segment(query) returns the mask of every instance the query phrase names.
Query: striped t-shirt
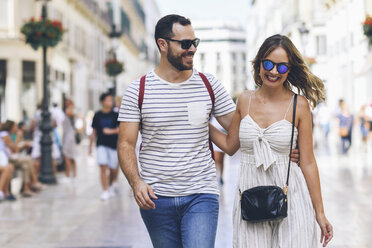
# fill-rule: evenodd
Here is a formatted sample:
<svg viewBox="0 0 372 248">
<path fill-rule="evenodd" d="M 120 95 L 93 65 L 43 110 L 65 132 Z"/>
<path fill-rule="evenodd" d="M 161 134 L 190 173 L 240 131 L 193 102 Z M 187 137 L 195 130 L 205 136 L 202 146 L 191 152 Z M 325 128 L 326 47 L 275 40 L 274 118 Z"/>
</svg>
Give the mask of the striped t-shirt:
<svg viewBox="0 0 372 248">
<path fill-rule="evenodd" d="M 209 116 L 212 106 L 210 95 L 198 72 L 194 69 L 192 76 L 187 81 L 180 83 L 170 83 L 158 77 L 153 70 L 146 75 L 145 91 L 142 109 L 142 148 L 139 155 L 139 161 L 141 168 L 140 177 L 153 188 L 155 194 L 172 197 L 189 195 L 197 193 L 207 193 L 218 194 L 218 189 L 216 177 L 216 171 L 209 147 Z M 121 104 L 118 121 L 123 122 L 140 122 L 141 118 L 138 102 L 140 78 L 131 84 L 126 91 Z M 218 117 L 230 113 L 235 110 L 235 105 L 225 89 L 212 75 L 206 74 L 215 95 L 215 103 L 213 111 L 213 115 Z"/>
</svg>

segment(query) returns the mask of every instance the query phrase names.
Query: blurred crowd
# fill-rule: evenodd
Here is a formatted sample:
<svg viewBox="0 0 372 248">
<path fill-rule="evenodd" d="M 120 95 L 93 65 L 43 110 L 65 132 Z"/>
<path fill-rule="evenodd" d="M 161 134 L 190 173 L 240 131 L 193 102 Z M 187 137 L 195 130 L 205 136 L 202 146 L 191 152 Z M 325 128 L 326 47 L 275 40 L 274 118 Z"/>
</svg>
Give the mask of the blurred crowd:
<svg viewBox="0 0 372 248">
<path fill-rule="evenodd" d="M 361 151 L 368 152 L 368 147 L 372 147 L 372 102 L 366 103 L 360 107 L 359 112 L 353 113 L 346 102 L 341 98 L 338 103 L 338 107 L 335 109 L 331 109 L 326 102 L 322 102 L 313 112 L 314 143 L 315 147 L 328 148 L 330 138 L 329 137 L 332 133 L 336 136 L 338 136 L 336 144 L 338 144 L 337 150 L 338 150 L 340 154 L 347 154 L 353 143 L 353 142 L 358 141 Z"/>
<path fill-rule="evenodd" d="M 26 123 L 22 122 L 18 123 L 8 119 L 4 123 L 0 123 L 0 202 L 6 200 L 13 201 L 17 199 L 12 193 L 18 194 L 15 189 L 11 190 L 12 182 L 15 178 L 21 179 L 20 195 L 23 197 L 31 197 L 45 188 L 46 186 L 39 181 L 41 167 L 40 163 L 41 155 L 41 147 L 40 143 L 42 135 L 40 128 L 42 120 L 42 109 L 40 103 L 33 117 Z M 66 98 L 60 108 L 55 102 L 49 110 L 53 129 L 51 133 L 52 141 L 52 161 L 53 171 L 57 179 L 57 172 L 63 172 L 64 176 L 59 176 L 59 182 L 66 183 L 71 183 L 76 180 L 77 172 L 76 157 L 77 159 L 77 147 L 84 137 L 92 136 L 95 140 L 95 130 L 92 126 L 94 111 L 89 111 L 84 115 L 77 110 L 72 100 Z M 113 102 L 108 104 L 111 111 L 117 112 L 121 102 L 121 98 L 111 98 L 108 99 Z"/>
<path fill-rule="evenodd" d="M 21 177 L 20 195 L 24 197 L 31 197 L 36 193 L 44 189 L 46 186 L 39 181 L 40 170 L 41 147 L 40 142 L 42 134 L 40 127 L 42 119 L 42 114 L 41 105 L 39 104 L 35 113 L 31 121 L 27 124 L 23 122 L 16 123 L 10 119 L 0 124 L 0 202 L 6 200 L 14 201 L 16 198 L 12 193 L 11 187 L 13 178 Z M 77 124 L 77 117 L 74 108 L 74 104 L 71 100 L 66 99 L 61 109 L 55 104 L 50 108 L 53 130 L 51 134 L 53 142 L 52 147 L 52 161 L 53 171 L 56 175 L 57 170 L 64 170 L 67 178 L 76 178 L 76 165 L 75 161 L 76 157 L 76 145 L 80 143 L 84 125 L 78 125 Z"/>
</svg>

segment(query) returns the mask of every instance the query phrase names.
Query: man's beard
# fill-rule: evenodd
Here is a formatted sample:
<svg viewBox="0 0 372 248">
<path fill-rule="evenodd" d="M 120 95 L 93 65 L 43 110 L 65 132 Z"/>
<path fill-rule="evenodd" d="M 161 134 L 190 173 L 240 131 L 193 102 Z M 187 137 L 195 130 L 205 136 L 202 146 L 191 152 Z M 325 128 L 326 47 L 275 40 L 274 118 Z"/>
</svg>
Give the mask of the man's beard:
<svg viewBox="0 0 372 248">
<path fill-rule="evenodd" d="M 186 52 L 181 55 L 182 56 L 177 56 L 174 54 L 173 53 L 169 46 L 168 49 L 167 58 L 170 64 L 180 71 L 189 70 L 191 70 L 193 67 L 193 63 L 190 64 L 192 65 L 184 65 L 182 61 L 183 56 L 191 55 L 195 55 L 194 54 L 193 52 Z"/>
</svg>

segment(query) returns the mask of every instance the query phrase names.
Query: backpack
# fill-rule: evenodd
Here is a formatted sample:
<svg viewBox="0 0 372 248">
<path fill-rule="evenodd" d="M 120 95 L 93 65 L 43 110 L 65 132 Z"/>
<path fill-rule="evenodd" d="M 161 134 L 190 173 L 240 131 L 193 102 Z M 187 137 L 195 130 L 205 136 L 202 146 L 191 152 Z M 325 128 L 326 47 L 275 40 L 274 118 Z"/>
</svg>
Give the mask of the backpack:
<svg viewBox="0 0 372 248">
<path fill-rule="evenodd" d="M 211 117 L 214 107 L 215 100 L 215 96 L 212 88 L 210 83 L 206 77 L 203 73 L 199 72 L 199 74 L 203 81 L 207 89 L 211 99 L 212 105 L 211 113 L 208 115 Z M 138 105 L 140 112 L 140 113 L 142 117 L 142 107 L 144 97 L 145 87 L 146 75 L 145 75 L 141 77 L 140 81 L 139 94 L 138 101 Z M 209 146 L 213 160 L 214 160 L 214 151 L 211 139 L 209 137 Z M 142 119 L 143 118 L 141 117 L 140 126 L 141 128 Z M 141 146 L 142 148 L 142 143 Z"/>
</svg>

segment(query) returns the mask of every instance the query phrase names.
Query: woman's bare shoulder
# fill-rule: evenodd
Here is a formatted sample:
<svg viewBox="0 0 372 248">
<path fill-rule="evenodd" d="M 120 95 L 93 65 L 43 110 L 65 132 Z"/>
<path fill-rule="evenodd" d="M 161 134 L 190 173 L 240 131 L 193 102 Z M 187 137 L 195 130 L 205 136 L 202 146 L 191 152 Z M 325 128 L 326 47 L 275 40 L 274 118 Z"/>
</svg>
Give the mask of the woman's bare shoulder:
<svg viewBox="0 0 372 248">
<path fill-rule="evenodd" d="M 306 115 L 310 115 L 310 104 L 308 100 L 303 96 L 302 95 L 298 95 L 297 104 L 297 110 L 296 112 L 300 115 L 298 116 Z"/>
<path fill-rule="evenodd" d="M 244 91 L 243 91 L 239 97 L 239 99 L 237 100 L 241 101 L 245 101 L 249 100 L 249 98 L 254 92 L 254 90 L 246 90 Z"/>
</svg>

